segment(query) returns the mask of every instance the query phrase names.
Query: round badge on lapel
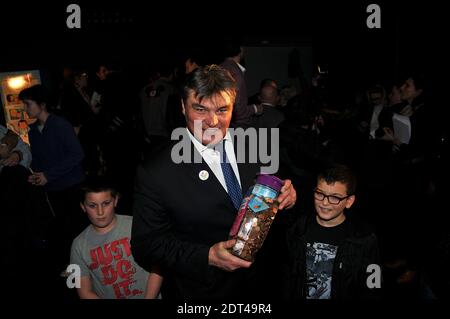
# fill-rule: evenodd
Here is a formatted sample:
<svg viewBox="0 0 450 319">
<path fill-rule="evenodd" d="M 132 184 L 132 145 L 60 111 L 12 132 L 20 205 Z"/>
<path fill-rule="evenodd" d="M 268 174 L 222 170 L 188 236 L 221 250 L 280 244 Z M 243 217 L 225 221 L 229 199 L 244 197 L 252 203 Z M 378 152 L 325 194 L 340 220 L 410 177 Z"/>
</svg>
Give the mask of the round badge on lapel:
<svg viewBox="0 0 450 319">
<path fill-rule="evenodd" d="M 208 171 L 204 170 L 203 170 L 199 172 L 199 178 L 203 181 L 207 180 L 209 178 L 209 174 Z"/>
</svg>

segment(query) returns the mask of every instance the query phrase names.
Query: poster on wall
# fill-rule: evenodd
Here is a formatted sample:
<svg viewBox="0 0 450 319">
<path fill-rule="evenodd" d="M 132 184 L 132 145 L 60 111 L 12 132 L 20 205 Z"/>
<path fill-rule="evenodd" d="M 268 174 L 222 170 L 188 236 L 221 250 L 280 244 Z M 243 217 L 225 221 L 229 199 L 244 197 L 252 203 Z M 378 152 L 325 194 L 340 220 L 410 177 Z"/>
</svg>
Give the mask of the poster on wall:
<svg viewBox="0 0 450 319">
<path fill-rule="evenodd" d="M 29 119 L 25 111 L 23 102 L 19 100 L 19 93 L 24 89 L 41 83 L 39 70 L 32 70 L 30 71 L 8 72 L 0 73 L 0 93 L 7 127 L 20 135 L 23 140 L 28 143 L 28 129 L 30 124 L 35 120 Z"/>
</svg>

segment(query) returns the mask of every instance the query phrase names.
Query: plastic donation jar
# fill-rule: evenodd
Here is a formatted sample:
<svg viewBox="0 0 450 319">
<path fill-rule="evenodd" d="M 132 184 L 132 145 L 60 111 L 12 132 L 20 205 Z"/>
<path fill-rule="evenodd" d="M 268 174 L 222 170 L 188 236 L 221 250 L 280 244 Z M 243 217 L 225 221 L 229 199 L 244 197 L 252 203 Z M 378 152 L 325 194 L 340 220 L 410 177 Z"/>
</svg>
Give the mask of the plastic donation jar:
<svg viewBox="0 0 450 319">
<path fill-rule="evenodd" d="M 248 261 L 254 261 L 255 255 L 262 246 L 278 210 L 278 203 L 276 200 L 284 183 L 282 180 L 272 175 L 262 174 L 258 174 L 256 182 L 250 194 L 244 198 L 229 234 L 230 239 L 237 239 L 236 244 L 231 249 L 231 253 L 236 256 Z"/>
</svg>

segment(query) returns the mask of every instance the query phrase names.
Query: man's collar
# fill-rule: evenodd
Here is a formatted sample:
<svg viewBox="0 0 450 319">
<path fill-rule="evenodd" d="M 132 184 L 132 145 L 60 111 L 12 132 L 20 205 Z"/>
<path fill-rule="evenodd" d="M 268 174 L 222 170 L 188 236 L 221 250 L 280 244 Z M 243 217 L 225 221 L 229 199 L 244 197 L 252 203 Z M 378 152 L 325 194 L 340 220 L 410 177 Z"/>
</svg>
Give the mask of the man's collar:
<svg viewBox="0 0 450 319">
<path fill-rule="evenodd" d="M 46 126 L 47 124 L 52 122 L 54 117 L 53 117 L 52 113 L 49 113 L 47 117 L 47 118 L 43 124 L 43 126 Z M 38 118 L 36 118 L 35 122 L 29 125 L 30 129 L 34 128 L 33 127 L 37 129 L 41 124 Z"/>
<path fill-rule="evenodd" d="M 202 154 L 205 150 L 213 148 L 214 146 L 212 145 L 208 147 L 209 146 L 204 145 L 199 141 L 196 139 L 194 135 L 190 132 L 188 128 L 186 128 L 189 137 L 193 143 L 196 149 Z M 229 141 L 231 141 L 231 135 L 229 131 L 227 129 L 227 132 L 225 136 L 222 140 Z"/>
<path fill-rule="evenodd" d="M 231 61 L 236 64 L 237 64 L 237 65 L 242 72 L 244 73 L 246 72 L 246 68 L 243 66 L 241 64 L 231 57 L 226 58 Z"/>
<path fill-rule="evenodd" d="M 241 64 L 236 62 L 241 71 L 244 73 L 246 72 L 246 68 L 241 65 Z"/>
</svg>

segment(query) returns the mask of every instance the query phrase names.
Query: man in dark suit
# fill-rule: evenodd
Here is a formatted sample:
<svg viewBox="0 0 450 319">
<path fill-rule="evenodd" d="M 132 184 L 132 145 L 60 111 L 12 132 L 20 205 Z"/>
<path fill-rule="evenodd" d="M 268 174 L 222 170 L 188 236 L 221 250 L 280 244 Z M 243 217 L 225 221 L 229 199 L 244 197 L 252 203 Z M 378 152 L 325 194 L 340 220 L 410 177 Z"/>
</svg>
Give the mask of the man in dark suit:
<svg viewBox="0 0 450 319">
<path fill-rule="evenodd" d="M 232 41 L 227 49 L 226 58 L 221 64 L 224 69 L 228 70 L 236 82 L 237 86 L 236 95 L 231 124 L 232 127 L 241 127 L 246 128 L 250 127 L 254 116 L 261 114 L 263 111 L 261 104 L 248 104 L 248 97 L 245 79 L 245 68 L 240 63 L 243 58 L 243 47 Z"/>
<path fill-rule="evenodd" d="M 259 96 L 263 110 L 262 116 L 255 117 L 254 122 L 254 127 L 261 128 L 277 128 L 285 119 L 283 114 L 278 107 L 280 99 L 277 88 L 271 85 L 266 85 L 261 88 Z"/>
<path fill-rule="evenodd" d="M 228 130 L 230 123 L 236 91 L 236 83 L 229 73 L 219 66 L 213 65 L 199 68 L 190 74 L 186 80 L 183 93 L 183 112 L 186 118 L 187 129 L 182 129 L 184 145 L 182 156 L 187 156 L 190 160 L 179 163 L 179 157 L 173 143 L 138 169 L 137 176 L 131 247 L 135 259 L 143 268 L 148 269 L 155 265 L 161 266 L 164 270 L 163 298 L 191 299 L 208 298 L 227 298 L 244 296 L 251 291 L 252 264 L 231 254 L 228 250 L 236 241 L 227 239 L 243 194 L 253 183 L 256 174 L 261 169 L 259 164 L 239 160 L 243 157 L 236 151 L 241 148 L 233 142 L 233 137 Z M 293 207 L 296 201 L 296 192 L 290 180 L 286 180 L 279 197 L 280 209 Z M 221 151 L 217 152 L 212 146 L 222 145 Z M 200 160 L 192 162 L 192 156 Z M 221 161 L 226 157 L 228 164 Z"/>
</svg>

